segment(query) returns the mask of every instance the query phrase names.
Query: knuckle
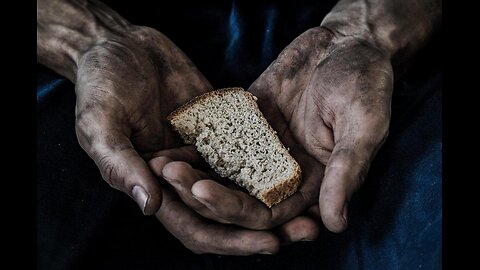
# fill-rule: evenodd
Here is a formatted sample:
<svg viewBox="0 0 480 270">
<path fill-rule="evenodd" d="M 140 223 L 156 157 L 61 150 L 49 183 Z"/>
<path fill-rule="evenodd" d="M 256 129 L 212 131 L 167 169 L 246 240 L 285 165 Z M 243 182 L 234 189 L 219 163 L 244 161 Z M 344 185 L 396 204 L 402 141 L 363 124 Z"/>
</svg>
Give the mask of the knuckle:
<svg viewBox="0 0 480 270">
<path fill-rule="evenodd" d="M 359 168 L 360 168 L 357 179 L 355 180 L 357 181 L 356 186 L 358 187 L 362 185 L 365 181 L 369 168 L 369 162 L 362 162 L 360 163 L 359 164 Z"/>
<path fill-rule="evenodd" d="M 333 169 L 335 168 L 344 170 L 348 167 L 351 172 L 352 170 L 351 177 L 355 175 L 359 175 L 361 179 L 358 179 L 363 182 L 365 178 L 368 171 L 372 156 L 369 151 L 355 151 L 349 148 L 344 148 L 335 150 L 335 155 L 338 159 L 335 159 L 329 164 L 328 169 Z"/>
<path fill-rule="evenodd" d="M 176 175 L 179 174 L 179 176 L 183 176 L 192 170 L 192 168 L 188 163 L 181 161 L 173 161 L 166 164 L 163 169 L 164 173 L 169 174 L 167 175 L 174 174 Z"/>
<path fill-rule="evenodd" d="M 198 255 L 207 253 L 207 249 L 208 245 L 207 246 L 205 235 L 203 231 L 201 230 L 194 230 L 196 231 L 190 233 L 186 238 L 185 241 L 182 241 L 185 246 L 186 247 L 194 253 Z"/>
<path fill-rule="evenodd" d="M 250 214 L 248 208 L 247 210 L 246 204 L 241 198 L 237 197 L 235 199 L 235 204 L 238 210 L 236 211 L 223 211 L 222 215 L 228 220 L 231 221 L 237 221 L 242 218 L 240 217 L 245 217 L 249 215 Z"/>
<path fill-rule="evenodd" d="M 267 230 L 272 228 L 278 225 L 279 217 L 280 216 L 274 216 L 274 213 L 270 210 L 259 216 L 256 228 L 252 228 L 254 229 L 261 230 Z"/>
<path fill-rule="evenodd" d="M 83 131 L 88 130 L 93 124 L 97 122 L 99 115 L 96 110 L 94 105 L 90 104 L 91 105 L 87 104 L 84 109 L 83 109 L 76 113 L 76 128 Z"/>
<path fill-rule="evenodd" d="M 76 114 L 75 125 L 75 131 L 80 144 L 82 148 L 87 151 L 90 151 L 89 147 L 91 147 L 96 136 L 102 130 L 101 125 L 101 114 L 97 113 L 96 110 L 88 110 L 86 109 L 81 111 Z"/>
<path fill-rule="evenodd" d="M 119 185 L 118 175 L 119 175 L 117 167 L 108 155 L 106 155 L 99 158 L 98 165 L 101 171 L 102 176 L 105 181 L 113 188 L 118 189 L 120 189 L 121 185 Z"/>
<path fill-rule="evenodd" d="M 359 186 L 365 182 L 366 176 L 368 172 L 371 160 L 372 159 L 367 157 L 357 158 L 357 164 L 356 164 L 358 169 L 355 174 L 351 174 L 353 175 L 357 175 L 357 177 L 353 179 L 354 183 L 356 180 L 357 184 L 356 186 Z"/>
<path fill-rule="evenodd" d="M 191 235 L 190 239 L 191 239 L 195 247 L 196 245 L 197 247 L 205 243 L 206 241 L 205 236 L 205 232 L 204 234 L 203 230 L 195 230 Z"/>
<path fill-rule="evenodd" d="M 89 131 L 90 127 L 91 128 L 93 121 L 92 117 L 85 112 L 83 111 L 79 112 L 76 116 L 75 125 L 76 132 L 79 139 L 86 139 L 92 136 Z M 83 140 L 80 140 L 80 143 L 83 148 L 82 142 L 83 144 Z"/>
</svg>

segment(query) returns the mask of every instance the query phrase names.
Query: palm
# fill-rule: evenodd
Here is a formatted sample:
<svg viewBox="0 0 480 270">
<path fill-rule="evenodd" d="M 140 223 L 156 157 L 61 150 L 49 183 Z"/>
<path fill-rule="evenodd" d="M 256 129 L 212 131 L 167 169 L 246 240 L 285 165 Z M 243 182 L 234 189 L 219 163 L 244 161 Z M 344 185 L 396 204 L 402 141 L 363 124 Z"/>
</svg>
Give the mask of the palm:
<svg viewBox="0 0 480 270">
<path fill-rule="evenodd" d="M 81 146 L 97 164 L 104 179 L 113 187 L 123 191 L 135 199 L 144 213 L 151 214 L 157 211 L 161 203 L 161 191 L 158 183 L 145 161 L 153 152 L 169 147 L 179 146 L 181 142 L 176 137 L 166 121 L 166 115 L 179 105 L 184 103 L 190 99 L 211 89 L 210 85 L 186 56 L 166 37 L 154 29 L 143 27 L 132 26 L 131 31 L 120 36 L 109 34 L 100 42 L 89 48 L 79 59 L 76 80 L 76 133 Z"/>
<path fill-rule="evenodd" d="M 373 46 L 356 38 L 339 38 L 329 30 L 321 27 L 309 30 L 294 40 L 251 86 L 248 90 L 258 97 L 259 107 L 282 141 L 301 165 L 303 180 L 298 192 L 283 202 L 269 209 L 239 191 L 231 191 L 211 181 L 204 180 L 207 176 L 183 163 L 174 163 L 170 166 L 164 164 L 171 159 L 160 159 L 151 166 L 177 189 L 183 200 L 205 217 L 254 229 L 263 229 L 278 225 L 297 215 L 320 200 L 320 211 L 325 224 L 331 231 L 342 231 L 346 226 L 346 206 L 351 195 L 363 180 L 371 160 L 385 138 L 388 130 L 392 84 L 392 72 L 388 58 Z M 158 156 L 168 156 L 176 151 L 157 153 Z"/>
<path fill-rule="evenodd" d="M 305 150 L 317 160 L 326 165 L 334 147 L 339 138 L 333 135 L 344 132 L 348 125 L 368 125 L 361 122 L 363 115 L 370 115 L 376 118 L 389 118 L 390 110 L 391 81 L 392 75 L 388 60 L 376 51 L 360 43 L 354 44 L 347 49 L 330 47 L 332 35 L 328 30 L 319 28 L 308 31 L 299 37 L 283 51 L 278 59 L 256 80 L 249 90 L 260 96 L 261 106 L 273 125 L 279 130 L 289 129 Z M 353 128 L 361 129 L 365 127 L 358 126 Z"/>
<path fill-rule="evenodd" d="M 155 30 L 142 28 L 136 34 L 141 37 L 140 42 L 136 39 L 128 38 L 109 40 L 90 49 L 84 56 L 79 67 L 76 87 L 77 91 L 77 119 L 81 124 L 89 115 L 93 115 L 88 124 L 98 123 L 103 116 L 106 123 L 112 123 L 109 127 L 112 131 L 122 133 L 130 139 L 134 147 L 141 155 L 166 148 L 179 146 L 181 142 L 173 132 L 166 121 L 166 116 L 177 107 L 190 99 L 211 89 L 210 85 L 182 52 L 164 36 Z M 85 129 L 87 125 L 81 125 L 80 129 Z"/>
<path fill-rule="evenodd" d="M 308 154 L 318 162 L 327 166 L 324 181 L 319 196 L 324 198 L 324 203 L 320 200 L 320 208 L 322 212 L 322 218 L 328 227 L 334 231 L 341 231 L 346 225 L 338 221 L 330 222 L 333 216 L 343 216 L 346 223 L 346 209 L 349 198 L 365 178 L 369 165 L 375 154 L 387 136 L 389 123 L 393 75 L 389 59 L 378 49 L 367 42 L 354 38 L 339 37 L 327 29 L 319 27 L 307 31 L 291 43 L 280 55 L 277 59 L 250 87 L 250 91 L 258 95 L 261 107 L 274 128 L 285 134 L 291 133 Z M 284 143 L 289 144 L 293 139 L 286 139 Z"/>
</svg>

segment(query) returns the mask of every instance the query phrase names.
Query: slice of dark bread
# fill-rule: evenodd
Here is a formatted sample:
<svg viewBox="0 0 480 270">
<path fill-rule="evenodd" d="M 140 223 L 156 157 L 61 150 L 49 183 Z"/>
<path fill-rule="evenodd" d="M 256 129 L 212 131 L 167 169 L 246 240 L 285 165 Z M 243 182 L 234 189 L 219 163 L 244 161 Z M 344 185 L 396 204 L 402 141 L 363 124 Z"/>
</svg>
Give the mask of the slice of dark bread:
<svg viewBox="0 0 480 270">
<path fill-rule="evenodd" d="M 245 188 L 254 196 L 270 207 L 292 195 L 297 189 L 301 181 L 301 170 L 299 165 L 284 146 L 274 131 L 263 116 L 256 103 L 256 97 L 241 88 L 225 88 L 204 94 L 193 99 L 170 114 L 167 118 L 175 129 L 187 144 L 194 144 L 198 150 L 209 164 L 220 176 L 228 178 Z"/>
</svg>

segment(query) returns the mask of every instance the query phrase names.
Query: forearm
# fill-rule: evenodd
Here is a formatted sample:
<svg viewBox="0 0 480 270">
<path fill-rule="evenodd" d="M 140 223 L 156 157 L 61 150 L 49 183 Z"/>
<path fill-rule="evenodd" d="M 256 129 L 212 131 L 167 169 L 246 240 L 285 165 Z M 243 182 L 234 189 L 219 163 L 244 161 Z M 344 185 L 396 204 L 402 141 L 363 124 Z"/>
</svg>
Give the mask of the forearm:
<svg viewBox="0 0 480 270">
<path fill-rule="evenodd" d="M 442 4 L 442 0 L 341 0 L 324 19 L 321 25 L 331 30 L 346 36 L 357 36 L 372 41 L 375 45 L 388 54 L 392 62 L 393 67 L 396 72 L 402 70 L 405 64 L 409 61 L 416 51 L 426 44 L 433 33 L 441 27 Z"/>
<path fill-rule="evenodd" d="M 103 4 L 96 1 L 79 0 L 75 1 L 47 0 L 37 0 L 37 61 L 69 79 L 74 82 L 78 62 L 83 52 L 92 46 L 100 42 L 102 38 L 109 34 L 113 34 L 122 35 L 131 25 L 123 18 Z"/>
</svg>

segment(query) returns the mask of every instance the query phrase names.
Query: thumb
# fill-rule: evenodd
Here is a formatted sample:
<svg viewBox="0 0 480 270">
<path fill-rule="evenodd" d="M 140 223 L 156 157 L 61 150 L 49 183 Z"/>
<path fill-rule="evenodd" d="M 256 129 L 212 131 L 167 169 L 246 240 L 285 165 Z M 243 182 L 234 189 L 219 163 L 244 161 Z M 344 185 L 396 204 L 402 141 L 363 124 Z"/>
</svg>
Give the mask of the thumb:
<svg viewBox="0 0 480 270">
<path fill-rule="evenodd" d="M 388 131 L 372 134 L 375 129 L 370 129 L 364 132 L 353 133 L 353 136 L 345 136 L 337 142 L 328 161 L 326 168 L 324 177 L 320 188 L 319 201 L 320 215 L 323 222 L 330 231 L 338 233 L 344 231 L 348 225 L 348 204 L 353 194 L 361 185 L 364 181 L 370 165 L 376 153 L 386 138 Z"/>
<path fill-rule="evenodd" d="M 77 126 L 77 133 L 79 140 L 81 146 L 94 161 L 99 169 L 104 180 L 112 187 L 122 191 L 134 199 L 144 214 L 149 215 L 153 214 L 160 208 L 162 201 L 162 195 L 160 185 L 146 163 L 135 150 L 128 137 L 122 133 L 117 131 L 105 130 L 101 132 L 95 132 L 95 136 L 90 132 L 83 132 Z"/>
</svg>

